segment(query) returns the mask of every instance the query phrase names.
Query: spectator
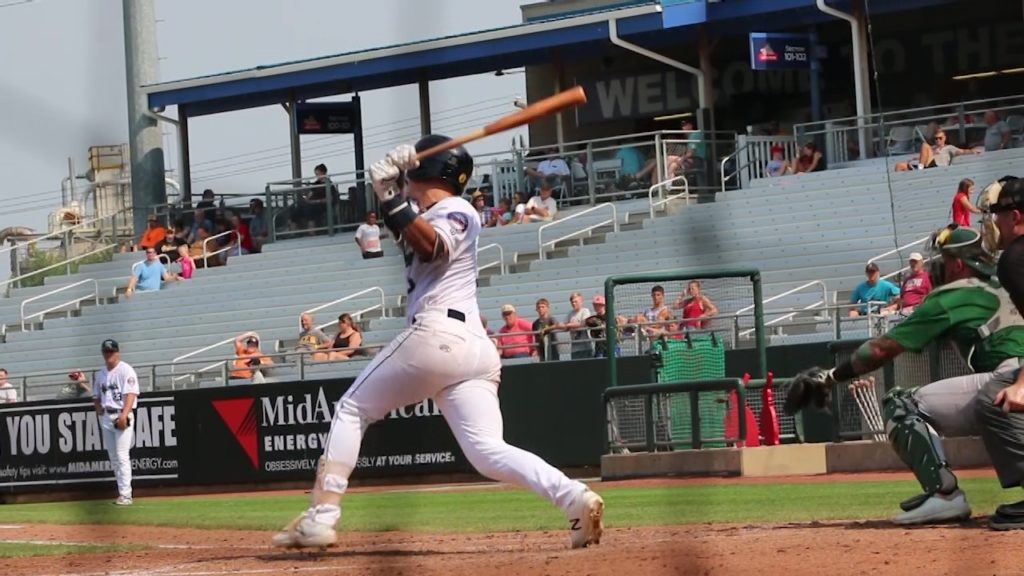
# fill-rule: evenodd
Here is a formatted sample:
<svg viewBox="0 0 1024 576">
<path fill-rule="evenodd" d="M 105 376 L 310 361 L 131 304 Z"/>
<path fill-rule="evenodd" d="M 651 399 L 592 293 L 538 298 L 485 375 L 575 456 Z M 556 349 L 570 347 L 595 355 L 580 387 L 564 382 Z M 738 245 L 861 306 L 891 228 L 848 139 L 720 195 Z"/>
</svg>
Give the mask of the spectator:
<svg viewBox="0 0 1024 576">
<path fill-rule="evenodd" d="M 994 151 L 1003 150 L 1011 148 L 1011 141 L 1012 135 L 1011 130 L 1007 123 L 999 118 L 995 111 L 989 110 L 984 113 L 984 121 L 987 127 L 983 140 L 972 145 L 972 148 L 982 148 L 986 151 Z"/>
<path fill-rule="evenodd" d="M 234 369 L 230 374 L 230 378 L 245 379 L 250 379 L 255 383 L 262 383 L 265 377 L 269 366 L 273 366 L 273 361 L 261 352 L 259 335 L 255 332 L 247 332 L 235 338 L 235 352 Z"/>
<path fill-rule="evenodd" d="M 90 396 L 92 392 L 92 388 L 86 376 L 80 371 L 76 371 L 69 374 L 69 382 L 62 386 L 56 395 L 56 399 L 61 400 L 71 400 L 80 398 Z"/>
<path fill-rule="evenodd" d="M 486 204 L 486 199 L 483 192 L 477 189 L 471 196 L 471 204 L 477 212 L 482 227 L 493 227 L 496 223 L 494 219 L 492 218 L 491 213 Z"/>
<path fill-rule="evenodd" d="M 331 345 L 331 349 L 329 353 L 329 360 L 346 360 L 354 356 L 365 356 L 366 354 L 362 349 L 362 334 L 350 314 L 344 313 L 338 317 L 338 331 Z"/>
<path fill-rule="evenodd" d="M 666 329 L 666 323 L 672 319 L 671 312 L 664 302 L 664 288 L 659 285 L 655 285 L 651 290 L 652 306 L 643 311 L 633 319 L 639 325 L 654 324 L 643 329 L 650 337 L 657 337 L 664 333 Z"/>
<path fill-rule="evenodd" d="M 895 167 L 896 171 L 907 171 L 913 169 L 924 169 L 936 167 L 949 167 L 955 157 L 967 154 L 982 154 L 980 149 L 973 150 L 963 149 L 947 144 L 947 137 L 944 131 L 940 129 L 934 135 L 935 144 L 930 146 L 927 142 L 923 144 L 916 165 L 911 162 L 898 162 Z"/>
<path fill-rule="evenodd" d="M 538 356 L 541 361 L 550 360 L 558 360 L 559 356 L 557 344 L 554 336 L 552 332 L 558 324 L 550 314 L 550 304 L 548 300 L 544 298 L 537 299 L 535 307 L 538 317 L 532 324 L 531 330 L 536 333 Z M 545 346 L 545 339 L 548 344 Z"/>
<path fill-rule="evenodd" d="M 877 313 L 881 311 L 883 307 L 889 307 L 894 299 L 900 295 L 900 288 L 888 281 L 880 278 L 880 273 L 878 265 L 872 262 L 867 265 L 865 269 L 866 280 L 858 285 L 852 293 L 850 304 L 864 304 L 858 308 L 850 308 L 849 317 L 856 317 L 868 315 L 869 309 L 868 302 L 882 302 L 882 306 L 876 305 L 872 306 L 870 311 Z"/>
<path fill-rule="evenodd" d="M 497 343 L 501 358 L 515 358 L 538 357 L 539 353 L 536 348 L 532 325 L 528 320 L 518 317 L 515 307 L 510 304 L 506 304 L 501 307 L 501 313 L 505 324 L 498 331 Z"/>
<path fill-rule="evenodd" d="M 589 317 L 585 320 L 585 325 L 592 328 L 589 332 L 589 336 L 594 342 L 594 358 L 604 358 L 608 357 L 605 329 L 607 322 L 607 315 L 605 296 L 597 295 L 591 300 L 594 308 L 594 314 Z M 623 315 L 617 315 L 616 320 L 617 331 L 620 337 L 618 342 L 621 342 L 622 329 L 628 321 Z M 617 343 L 616 352 L 616 356 L 621 356 L 621 345 Z"/>
<path fill-rule="evenodd" d="M 242 254 L 250 254 L 253 250 L 253 242 L 250 230 L 248 224 L 236 213 L 232 213 L 229 219 L 231 226 L 235 233 L 232 240 L 232 245 L 236 244 L 240 246 Z"/>
<path fill-rule="evenodd" d="M 362 259 L 368 259 L 379 258 L 383 256 L 381 241 L 381 233 L 375 212 L 367 212 L 366 222 L 358 227 L 355 234 L 354 239 L 362 254 Z"/>
<path fill-rule="evenodd" d="M 952 219 L 955 224 L 962 227 L 971 227 L 971 214 L 977 214 L 983 212 L 973 204 L 970 198 L 973 196 L 975 189 L 975 182 L 968 177 L 960 181 L 952 205 Z"/>
<path fill-rule="evenodd" d="M 591 314 L 590 310 L 583 306 L 583 296 L 577 291 L 570 296 L 570 302 L 572 309 L 567 315 L 566 321 L 557 325 L 557 329 L 568 331 L 571 343 L 570 354 L 572 359 L 593 358 L 593 347 L 584 328 L 584 322 Z"/>
<path fill-rule="evenodd" d="M 774 145 L 771 149 L 772 159 L 766 164 L 766 171 L 769 177 L 775 177 L 792 174 L 792 168 L 784 157 L 784 148 L 780 145 Z"/>
<path fill-rule="evenodd" d="M 252 215 L 248 224 L 253 246 L 252 253 L 260 253 L 268 237 L 268 229 L 265 217 L 264 204 L 262 200 L 257 198 L 250 201 L 250 210 Z"/>
<path fill-rule="evenodd" d="M 177 262 L 180 265 L 181 271 L 178 278 L 187 280 L 192 278 L 196 267 L 195 262 L 190 254 L 190 248 L 187 246 L 178 246 L 178 258 Z"/>
<path fill-rule="evenodd" d="M 905 316 L 910 315 L 915 307 L 922 302 L 932 289 L 931 279 L 924 267 L 924 258 L 919 252 L 910 253 L 909 260 L 910 272 L 901 284 L 899 297 L 896 305 L 890 307 L 890 311 L 898 311 Z"/>
<path fill-rule="evenodd" d="M 175 222 L 172 233 L 168 234 L 160 246 L 159 253 L 167 258 L 172 263 L 177 261 L 179 256 L 178 247 L 183 245 L 187 246 L 189 243 L 189 237 L 192 233 L 185 225 L 183 221 L 179 219 Z"/>
<path fill-rule="evenodd" d="M 635 145 L 624 145 L 616 151 L 615 158 L 620 161 L 621 175 L 630 180 L 638 179 L 638 175 L 645 167 L 645 157 Z"/>
<path fill-rule="evenodd" d="M 558 211 L 556 201 L 552 198 L 553 184 L 552 179 L 546 178 L 542 183 L 539 195 L 531 197 L 527 203 L 525 209 L 525 213 L 528 219 L 533 222 L 542 221 L 548 222 L 553 220 Z"/>
<path fill-rule="evenodd" d="M 312 361 L 319 361 L 328 360 L 330 356 L 328 352 L 319 352 L 319 350 L 331 349 L 333 341 L 314 325 L 314 318 L 312 314 L 308 313 L 303 313 L 300 317 L 301 330 L 295 350 L 297 352 L 312 352 Z"/>
<path fill-rule="evenodd" d="M 503 226 L 512 224 L 514 215 L 512 209 L 512 203 L 510 199 L 506 198 L 500 198 L 496 212 L 496 217 L 494 220 L 498 226 Z"/>
<path fill-rule="evenodd" d="M 164 242 L 167 235 L 167 231 L 158 221 L 156 215 L 150 215 L 147 220 L 147 227 L 141 237 L 139 245 L 139 250 L 155 249 L 159 249 Z"/>
<path fill-rule="evenodd" d="M 802 147 L 793 172 L 797 174 L 816 172 L 824 169 L 823 154 L 817 150 L 816 145 L 812 142 L 808 142 Z"/>
<path fill-rule="evenodd" d="M 702 294 L 700 280 L 691 280 L 688 284 L 685 298 L 681 295 L 674 303 L 673 307 L 682 311 L 683 321 L 678 324 L 678 329 L 689 328 L 695 328 L 702 329 L 707 328 L 710 323 L 710 318 L 718 314 L 718 309 L 711 299 Z"/>
<path fill-rule="evenodd" d="M 308 195 L 304 213 L 310 228 L 321 227 L 326 226 L 326 206 L 328 197 L 336 195 L 336 188 L 331 179 L 327 176 L 328 170 L 325 164 L 320 163 L 314 169 L 314 173 L 316 177 L 312 185 L 312 189 Z"/>
<path fill-rule="evenodd" d="M 539 185 L 543 186 L 544 182 L 552 181 L 557 182 L 570 176 L 571 171 L 564 159 L 557 157 L 558 151 L 556 148 L 550 148 L 542 151 L 542 155 L 549 156 L 538 163 L 535 168 L 527 166 L 526 171 L 533 188 Z"/>
<path fill-rule="evenodd" d="M 216 206 L 214 192 L 210 189 L 205 189 L 200 200 L 195 207 L 195 214 L 194 229 L 204 224 L 207 225 L 207 230 L 212 230 L 214 225 L 215 211 Z"/>
<path fill-rule="evenodd" d="M 8 371 L 4 368 L 0 368 L 0 403 L 14 403 L 18 401 L 17 394 L 17 390 L 8 380 Z"/>
<path fill-rule="evenodd" d="M 513 194 L 511 204 L 512 208 L 511 221 L 512 224 L 520 224 L 526 222 L 525 214 L 526 212 L 526 201 L 522 193 L 517 191 Z"/>
<path fill-rule="evenodd" d="M 217 251 L 218 247 L 215 241 L 207 243 L 206 241 L 213 236 L 210 230 L 205 224 L 198 226 L 194 241 L 189 248 L 189 252 L 195 263 L 197 268 L 205 268 L 221 266 L 226 263 L 223 253 L 210 255 L 210 253 Z M 205 247 L 206 253 L 204 253 L 204 244 L 208 244 Z"/>
<path fill-rule="evenodd" d="M 680 142 L 666 143 L 664 155 L 665 180 L 670 179 L 683 170 L 689 169 L 695 162 L 693 156 L 698 147 L 703 147 L 703 143 L 685 144 Z M 637 180 L 650 176 L 650 185 L 655 186 L 661 181 L 660 176 L 657 172 L 657 155 L 648 160 L 646 165 L 634 175 Z M 680 125 L 681 130 L 690 133 L 695 132 L 692 121 L 683 120 Z M 687 133 L 684 137 L 688 139 L 700 139 L 700 132 L 696 132 L 696 136 Z"/>
<path fill-rule="evenodd" d="M 161 289 L 163 281 L 172 281 L 174 278 L 159 259 L 156 250 L 149 247 L 146 251 L 146 260 L 138 265 L 133 272 L 127 288 L 126 295 L 130 298 L 137 288 L 140 291 L 157 291 Z"/>
</svg>

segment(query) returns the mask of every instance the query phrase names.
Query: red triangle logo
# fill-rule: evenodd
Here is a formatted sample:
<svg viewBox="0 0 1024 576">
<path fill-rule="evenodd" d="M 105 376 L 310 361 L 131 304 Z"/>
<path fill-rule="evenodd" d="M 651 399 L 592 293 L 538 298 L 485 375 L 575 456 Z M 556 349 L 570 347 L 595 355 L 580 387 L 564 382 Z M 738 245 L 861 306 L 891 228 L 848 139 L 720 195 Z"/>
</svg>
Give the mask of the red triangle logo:
<svg viewBox="0 0 1024 576">
<path fill-rule="evenodd" d="M 254 401 L 254 397 L 233 399 L 214 400 L 212 404 L 249 458 L 254 468 L 259 471 L 257 443 L 258 431 Z"/>
</svg>

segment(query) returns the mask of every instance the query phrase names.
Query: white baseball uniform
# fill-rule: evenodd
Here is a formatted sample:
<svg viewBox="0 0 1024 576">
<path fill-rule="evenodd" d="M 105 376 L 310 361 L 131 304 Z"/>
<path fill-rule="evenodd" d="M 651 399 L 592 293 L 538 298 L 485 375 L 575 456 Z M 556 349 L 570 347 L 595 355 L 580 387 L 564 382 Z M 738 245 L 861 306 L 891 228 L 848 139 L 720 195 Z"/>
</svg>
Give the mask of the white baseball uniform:
<svg viewBox="0 0 1024 576">
<path fill-rule="evenodd" d="M 133 368 L 122 360 L 111 371 L 104 367 L 95 374 L 93 385 L 93 399 L 99 399 L 101 406 L 100 424 L 104 443 L 114 472 L 119 494 L 125 498 L 132 498 L 131 482 L 132 478 L 130 451 L 134 441 L 134 419 L 130 414 L 125 430 L 116 429 L 115 423 L 125 405 L 126 395 L 131 394 L 138 396 L 139 392 L 138 378 Z M 133 402 L 131 410 L 136 408 Z"/>
<path fill-rule="evenodd" d="M 528 488 L 566 511 L 587 486 L 571 479 L 535 455 L 504 443 L 502 417 L 497 394 L 501 370 L 500 357 L 482 325 L 476 298 L 477 241 L 481 228 L 476 211 L 465 199 L 452 196 L 439 201 L 421 214 L 435 229 L 448 249 L 448 257 L 425 263 L 407 248 L 406 258 L 409 295 L 408 314 L 409 327 L 376 356 L 338 402 L 325 451 L 326 459 L 334 465 L 324 476 L 323 487 L 327 492 L 344 493 L 356 462 L 365 428 L 394 410 L 430 397 L 437 403 L 466 457 L 479 473 L 496 480 Z M 317 522 L 333 524 L 341 513 L 336 507 L 316 511 Z M 339 465 L 347 474 L 336 473 Z"/>
</svg>

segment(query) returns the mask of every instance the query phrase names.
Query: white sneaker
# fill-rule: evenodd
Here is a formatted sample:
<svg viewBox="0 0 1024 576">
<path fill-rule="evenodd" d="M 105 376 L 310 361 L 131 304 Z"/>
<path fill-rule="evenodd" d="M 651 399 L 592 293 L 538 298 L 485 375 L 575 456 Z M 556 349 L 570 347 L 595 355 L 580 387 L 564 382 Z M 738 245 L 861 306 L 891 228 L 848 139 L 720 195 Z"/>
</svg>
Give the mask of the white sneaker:
<svg viewBox="0 0 1024 576">
<path fill-rule="evenodd" d="M 567 514 L 570 525 L 570 544 L 573 549 L 586 547 L 591 544 L 599 544 L 603 533 L 603 523 L 604 501 L 599 495 L 587 488 L 576 500 Z"/>
<path fill-rule="evenodd" d="M 119 496 L 113 503 L 119 506 L 129 506 L 133 504 L 133 500 L 131 497 Z"/>
<path fill-rule="evenodd" d="M 901 525 L 926 524 L 955 520 L 967 520 L 971 514 L 971 510 L 967 502 L 966 497 L 962 490 L 958 489 L 948 495 L 934 494 L 917 507 L 899 515 L 894 519 L 894 523 Z"/>
<path fill-rule="evenodd" d="M 288 548 L 318 547 L 323 548 L 335 545 L 337 541 L 337 534 L 332 524 L 318 521 L 316 510 L 312 509 L 304 513 L 279 532 L 272 537 L 272 544 L 277 547 Z"/>
</svg>

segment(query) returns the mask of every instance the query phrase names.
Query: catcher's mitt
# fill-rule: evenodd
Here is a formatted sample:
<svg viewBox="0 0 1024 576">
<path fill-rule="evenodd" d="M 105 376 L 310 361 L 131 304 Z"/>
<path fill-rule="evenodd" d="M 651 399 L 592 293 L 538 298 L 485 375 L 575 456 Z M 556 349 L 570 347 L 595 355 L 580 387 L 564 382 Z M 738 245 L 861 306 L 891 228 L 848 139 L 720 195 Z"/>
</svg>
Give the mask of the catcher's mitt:
<svg viewBox="0 0 1024 576">
<path fill-rule="evenodd" d="M 787 394 L 784 410 L 787 415 L 793 415 L 812 403 L 819 409 L 828 410 L 831 404 L 831 397 L 832 389 L 836 381 L 832 375 L 832 371 L 814 367 L 799 373 L 793 380 Z"/>
</svg>

